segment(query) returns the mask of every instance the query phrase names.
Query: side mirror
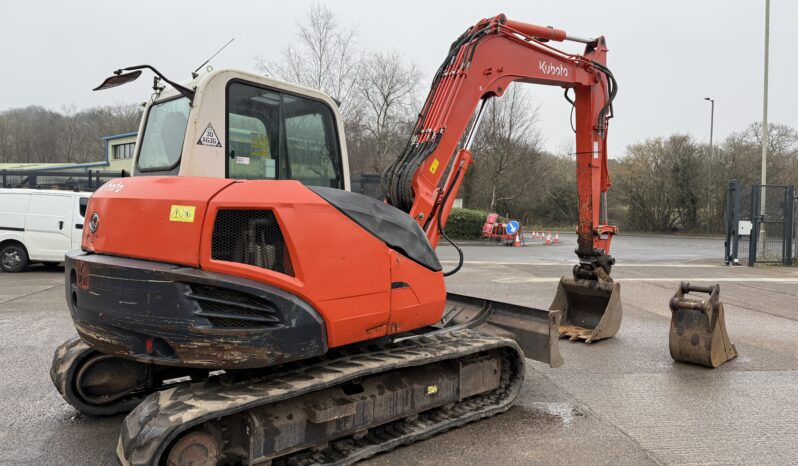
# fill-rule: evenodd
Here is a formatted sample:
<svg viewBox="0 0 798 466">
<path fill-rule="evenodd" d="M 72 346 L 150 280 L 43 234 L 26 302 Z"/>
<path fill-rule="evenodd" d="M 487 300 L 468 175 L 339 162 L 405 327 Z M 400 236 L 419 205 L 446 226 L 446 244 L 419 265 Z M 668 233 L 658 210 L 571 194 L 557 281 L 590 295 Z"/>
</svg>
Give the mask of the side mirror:
<svg viewBox="0 0 798 466">
<path fill-rule="evenodd" d="M 104 80 L 102 84 L 92 90 L 95 91 L 106 89 L 122 85 L 135 80 L 142 74 L 142 70 L 138 70 L 127 73 L 121 73 L 121 69 L 114 74 L 115 75 L 109 77 Z"/>
</svg>

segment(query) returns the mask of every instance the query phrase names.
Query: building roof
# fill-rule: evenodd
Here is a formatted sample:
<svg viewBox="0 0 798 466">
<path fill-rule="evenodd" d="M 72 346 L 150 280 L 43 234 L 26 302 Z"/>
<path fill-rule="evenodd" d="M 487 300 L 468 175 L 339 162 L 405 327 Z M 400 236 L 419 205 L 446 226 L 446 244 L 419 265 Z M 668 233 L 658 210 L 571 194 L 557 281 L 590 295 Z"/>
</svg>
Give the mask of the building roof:
<svg viewBox="0 0 798 466">
<path fill-rule="evenodd" d="M 127 132 L 129 133 L 124 133 L 115 135 L 107 136 L 103 137 L 102 140 L 107 141 L 124 138 L 137 136 L 137 132 Z"/>
</svg>

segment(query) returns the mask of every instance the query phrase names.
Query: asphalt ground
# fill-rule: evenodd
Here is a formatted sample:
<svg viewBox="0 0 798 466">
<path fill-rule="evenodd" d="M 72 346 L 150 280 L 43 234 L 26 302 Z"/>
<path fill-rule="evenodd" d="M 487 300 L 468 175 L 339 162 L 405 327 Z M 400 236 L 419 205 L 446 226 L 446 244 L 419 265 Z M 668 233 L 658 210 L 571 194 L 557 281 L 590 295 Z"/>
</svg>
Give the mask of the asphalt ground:
<svg viewBox="0 0 798 466">
<path fill-rule="evenodd" d="M 525 386 L 514 407 L 508 412 L 365 461 L 365 465 L 518 464 L 798 464 L 798 269 L 775 267 L 727 267 L 722 265 L 722 240 L 675 237 L 618 236 L 613 251 L 619 261 L 612 274 L 621 283 L 624 320 L 617 337 L 589 344 L 560 340 L 560 349 L 566 364 L 556 369 L 528 360 Z M 62 271 L 34 267 L 22 274 L 0 275 L 0 415 L 0 464 L 65 464 L 100 465 L 116 463 L 114 452 L 122 416 L 102 418 L 81 415 L 63 401 L 53 387 L 48 373 L 54 348 L 74 333 L 64 300 Z M 446 280 L 450 291 L 546 308 L 553 297 L 559 276 L 570 273 L 573 262 L 574 236 L 560 234 L 561 244 L 548 246 L 531 239 L 523 249 L 490 244 L 464 247 L 466 262 L 462 270 Z M 729 334 L 741 356 L 714 370 L 673 362 L 668 352 L 669 300 L 681 279 L 699 284 L 720 283 Z M 452 247 L 440 246 L 439 253 L 446 269 L 455 265 L 457 256 Z"/>
</svg>

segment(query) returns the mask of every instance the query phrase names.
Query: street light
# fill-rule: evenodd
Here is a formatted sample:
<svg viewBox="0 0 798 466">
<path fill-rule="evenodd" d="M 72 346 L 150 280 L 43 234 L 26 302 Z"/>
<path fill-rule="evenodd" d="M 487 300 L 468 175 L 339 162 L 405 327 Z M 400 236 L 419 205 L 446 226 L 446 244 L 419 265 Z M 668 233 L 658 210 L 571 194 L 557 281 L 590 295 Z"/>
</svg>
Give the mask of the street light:
<svg viewBox="0 0 798 466">
<path fill-rule="evenodd" d="M 713 158 L 713 142 L 714 120 L 714 106 L 715 100 L 705 96 L 704 100 L 711 102 L 711 115 L 710 138 L 710 160 L 714 159 Z"/>
<path fill-rule="evenodd" d="M 714 157 L 713 135 L 714 131 L 714 99 L 707 97 L 703 99 L 711 103 L 711 113 L 710 136 L 710 148 L 708 164 L 708 171 L 707 196 L 707 230 L 709 231 L 710 227 L 711 209 L 711 203 L 712 171 L 712 164 Z"/>
</svg>

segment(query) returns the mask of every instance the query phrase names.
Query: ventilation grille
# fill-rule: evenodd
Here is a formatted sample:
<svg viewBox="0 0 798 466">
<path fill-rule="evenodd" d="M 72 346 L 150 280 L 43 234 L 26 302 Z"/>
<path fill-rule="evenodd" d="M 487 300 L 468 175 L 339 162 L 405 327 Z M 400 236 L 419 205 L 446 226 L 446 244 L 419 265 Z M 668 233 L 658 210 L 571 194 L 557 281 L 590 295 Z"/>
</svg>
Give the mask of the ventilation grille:
<svg viewBox="0 0 798 466">
<path fill-rule="evenodd" d="M 190 292 L 186 295 L 198 304 L 199 309 L 195 314 L 206 318 L 214 327 L 223 328 L 255 328 L 274 327 L 280 325 L 279 314 L 271 303 L 264 299 L 245 293 L 225 288 L 205 285 L 190 284 Z"/>
<path fill-rule="evenodd" d="M 258 267 L 293 276 L 294 272 L 289 254 L 285 244 L 283 236 L 276 218 L 271 210 L 218 210 L 216 218 L 212 238 L 212 259 L 216 260 L 240 263 Z"/>
</svg>

